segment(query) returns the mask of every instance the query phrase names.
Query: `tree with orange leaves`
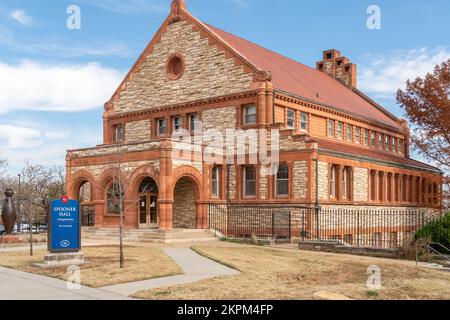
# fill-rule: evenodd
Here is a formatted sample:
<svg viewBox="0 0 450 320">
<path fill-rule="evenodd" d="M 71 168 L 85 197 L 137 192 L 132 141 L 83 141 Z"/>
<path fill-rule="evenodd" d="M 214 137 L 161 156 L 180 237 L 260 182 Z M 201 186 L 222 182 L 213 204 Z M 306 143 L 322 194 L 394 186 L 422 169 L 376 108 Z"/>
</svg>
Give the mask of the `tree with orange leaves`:
<svg viewBox="0 0 450 320">
<path fill-rule="evenodd" d="M 433 73 L 429 73 L 423 78 L 419 77 L 413 81 L 408 80 L 405 90 L 398 90 L 397 95 L 397 101 L 405 110 L 405 115 L 414 128 L 411 135 L 411 140 L 413 148 L 437 165 L 442 170 L 448 174 L 450 171 L 450 59 L 440 65 L 436 66 Z M 448 177 L 445 179 L 447 196 L 449 195 L 449 185 L 450 181 Z"/>
</svg>

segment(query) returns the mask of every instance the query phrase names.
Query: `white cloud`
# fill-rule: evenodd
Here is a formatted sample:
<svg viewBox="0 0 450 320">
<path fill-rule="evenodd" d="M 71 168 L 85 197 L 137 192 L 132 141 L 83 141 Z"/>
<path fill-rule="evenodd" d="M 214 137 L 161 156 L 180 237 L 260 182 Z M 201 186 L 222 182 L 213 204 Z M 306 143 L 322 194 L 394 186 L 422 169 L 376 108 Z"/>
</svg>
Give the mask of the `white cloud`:
<svg viewBox="0 0 450 320">
<path fill-rule="evenodd" d="M 53 124 L 39 123 L 35 123 L 23 120 L 23 126 L 17 122 L 12 123 L 0 124 L 0 143 L 2 146 L 2 157 L 8 159 L 7 173 L 12 174 L 19 173 L 25 162 L 47 165 L 64 165 L 65 161 L 66 150 L 69 149 L 94 146 L 101 142 L 102 136 L 101 129 L 101 125 L 97 128 L 77 126 L 76 130 Z"/>
<path fill-rule="evenodd" d="M 21 24 L 28 27 L 33 25 L 33 18 L 26 13 L 26 11 L 17 9 L 13 11 L 12 10 L 11 17 Z"/>
<path fill-rule="evenodd" d="M 425 47 L 406 51 L 398 51 L 385 55 L 367 55 L 359 64 L 360 68 L 359 75 L 359 86 L 363 91 L 373 94 L 379 98 L 386 98 L 390 99 L 394 98 L 397 90 L 404 88 L 408 79 L 413 80 L 420 76 L 421 77 L 433 71 L 436 65 L 450 59 L 450 51 L 445 48 L 432 49 Z"/>
<path fill-rule="evenodd" d="M 123 78 L 123 73 L 118 70 L 104 67 L 97 63 L 93 63 L 78 65 L 47 65 L 31 61 L 24 61 L 17 65 L 4 64 L 0 60 L 0 87 L 2 91 L 0 95 L 0 113 L 5 113 L 14 110 L 32 110 L 76 112 L 83 111 L 100 107 L 108 100 Z"/>
</svg>

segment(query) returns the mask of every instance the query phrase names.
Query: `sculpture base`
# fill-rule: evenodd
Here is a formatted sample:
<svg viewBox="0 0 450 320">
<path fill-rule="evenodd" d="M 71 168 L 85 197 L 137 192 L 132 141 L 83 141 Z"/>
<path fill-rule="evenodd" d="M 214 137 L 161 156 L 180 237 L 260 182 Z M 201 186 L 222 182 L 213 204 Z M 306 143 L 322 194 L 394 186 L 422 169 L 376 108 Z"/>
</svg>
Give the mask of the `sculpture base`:
<svg viewBox="0 0 450 320">
<path fill-rule="evenodd" d="M 2 235 L 4 236 L 0 236 L 0 244 L 15 244 L 20 243 L 20 238 L 18 236 L 14 235 Z"/>
<path fill-rule="evenodd" d="M 44 263 L 36 263 L 32 265 L 40 268 L 53 268 L 64 267 L 74 265 L 81 265 L 86 263 L 84 259 L 84 254 L 80 252 L 75 253 L 54 253 L 48 254 L 44 256 Z"/>
</svg>

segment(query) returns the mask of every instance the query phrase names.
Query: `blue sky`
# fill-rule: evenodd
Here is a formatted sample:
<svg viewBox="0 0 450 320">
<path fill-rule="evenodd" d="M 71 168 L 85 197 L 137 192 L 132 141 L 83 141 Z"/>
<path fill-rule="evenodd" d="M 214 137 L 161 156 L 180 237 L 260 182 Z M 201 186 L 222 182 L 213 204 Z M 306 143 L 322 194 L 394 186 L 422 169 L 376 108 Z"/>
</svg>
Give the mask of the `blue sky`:
<svg viewBox="0 0 450 320">
<path fill-rule="evenodd" d="M 102 142 L 102 104 L 107 101 L 122 78 L 156 31 L 168 13 L 171 0 L 0 0 L 0 146 L 0 155 L 9 159 L 8 173 L 15 174 L 25 161 L 48 164 L 64 164 L 65 149 L 92 146 Z M 321 59 L 322 50 L 336 48 L 358 65 L 359 87 L 398 116 L 402 116 L 402 111 L 395 103 L 395 90 L 404 85 L 406 79 L 422 75 L 432 70 L 434 65 L 450 58 L 450 0 L 423 1 L 401 0 L 350 0 L 342 1 L 320 0 L 187 0 L 188 9 L 201 20 L 238 35 L 311 66 Z M 81 8 L 81 30 L 66 29 L 67 7 L 75 4 Z M 378 5 L 381 10 L 381 30 L 369 30 L 366 25 L 369 5 Z"/>
</svg>

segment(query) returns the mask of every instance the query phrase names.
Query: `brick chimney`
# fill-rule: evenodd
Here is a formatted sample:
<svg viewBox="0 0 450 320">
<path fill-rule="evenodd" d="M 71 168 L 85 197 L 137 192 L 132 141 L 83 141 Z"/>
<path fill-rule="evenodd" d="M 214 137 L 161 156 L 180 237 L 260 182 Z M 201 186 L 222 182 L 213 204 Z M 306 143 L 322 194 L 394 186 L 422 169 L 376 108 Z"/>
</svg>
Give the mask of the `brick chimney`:
<svg viewBox="0 0 450 320">
<path fill-rule="evenodd" d="M 316 63 L 317 70 L 324 72 L 331 76 L 340 81 L 345 85 L 350 88 L 357 88 L 357 66 L 349 61 L 349 59 L 345 57 L 341 57 L 341 54 L 338 50 L 332 49 L 323 52 L 323 60 Z"/>
</svg>

